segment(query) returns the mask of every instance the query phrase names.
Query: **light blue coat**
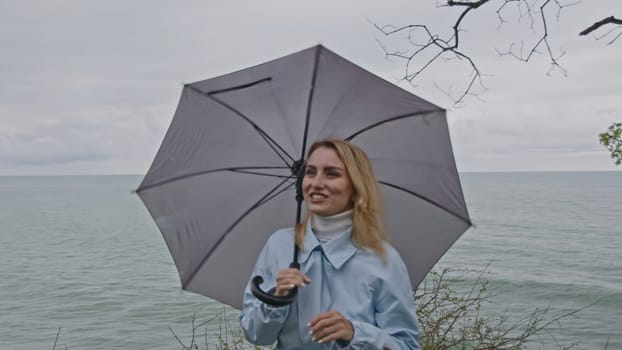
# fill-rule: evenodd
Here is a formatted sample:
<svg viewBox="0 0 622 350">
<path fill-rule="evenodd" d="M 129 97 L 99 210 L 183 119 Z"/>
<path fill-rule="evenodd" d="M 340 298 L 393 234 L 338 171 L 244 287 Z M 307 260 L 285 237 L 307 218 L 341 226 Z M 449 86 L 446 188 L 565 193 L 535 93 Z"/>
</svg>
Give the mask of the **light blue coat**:
<svg viewBox="0 0 622 350">
<path fill-rule="evenodd" d="M 312 340 L 309 334 L 308 322 L 320 312 L 335 310 L 351 321 L 354 327 L 354 337 L 345 348 L 354 350 L 373 349 L 409 350 L 420 349 L 418 341 L 419 329 L 411 285 L 405 265 L 397 252 L 390 245 L 384 244 L 387 257 L 385 264 L 372 250 L 356 248 L 351 242 L 351 229 L 321 245 L 308 225 L 304 240 L 304 248 L 298 253 L 302 272 L 311 278 L 312 283 L 298 290 L 298 297 L 293 304 L 282 307 L 271 307 L 256 299 L 250 291 L 250 282 L 245 291 L 240 321 L 246 337 L 250 342 L 259 345 L 269 345 L 278 340 L 277 348 L 287 350 L 344 349 L 343 345 L 336 342 L 320 344 Z M 294 230 L 290 228 L 276 231 L 269 239 L 259 256 L 252 276 L 261 275 L 265 281 L 261 286 L 264 291 L 274 287 L 278 271 L 288 267 L 291 260 L 294 242 Z"/>
</svg>

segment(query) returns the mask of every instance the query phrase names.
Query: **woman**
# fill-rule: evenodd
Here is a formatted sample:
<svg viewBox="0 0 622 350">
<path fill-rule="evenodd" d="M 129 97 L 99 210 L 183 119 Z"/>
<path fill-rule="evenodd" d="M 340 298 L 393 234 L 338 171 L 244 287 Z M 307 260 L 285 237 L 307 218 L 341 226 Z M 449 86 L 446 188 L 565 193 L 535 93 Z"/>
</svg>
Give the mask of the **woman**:
<svg viewBox="0 0 622 350">
<path fill-rule="evenodd" d="M 282 307 L 273 307 L 255 299 L 250 290 L 250 283 L 245 292 L 243 309 L 240 316 L 241 325 L 248 341 L 258 345 L 268 345 L 277 341 L 277 349 L 389 349 L 394 350 L 419 349 L 418 339 L 419 333 L 415 305 L 407 270 L 398 253 L 389 245 L 381 224 L 381 208 L 379 191 L 369 159 L 360 148 L 344 141 L 329 139 L 314 143 L 310 148 L 302 185 L 307 214 L 302 223 L 293 228 L 279 230 L 272 235 L 259 255 L 253 275 L 261 275 L 277 296 L 285 296 L 295 287 L 299 288 L 295 303 Z M 294 242 L 300 247 L 299 259 L 301 270 L 287 268 Z"/>
</svg>

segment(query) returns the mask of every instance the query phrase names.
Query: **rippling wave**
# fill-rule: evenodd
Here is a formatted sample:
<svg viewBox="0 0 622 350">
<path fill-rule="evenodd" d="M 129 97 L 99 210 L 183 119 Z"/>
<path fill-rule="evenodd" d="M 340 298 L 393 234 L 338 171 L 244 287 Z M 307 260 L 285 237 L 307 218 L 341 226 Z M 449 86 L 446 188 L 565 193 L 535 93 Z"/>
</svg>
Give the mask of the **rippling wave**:
<svg viewBox="0 0 622 350">
<path fill-rule="evenodd" d="M 157 228 L 138 199 L 129 192 L 141 181 L 138 176 L 78 176 L 74 177 L 0 177 L 0 221 L 3 227 L 0 238 L 0 349 L 32 349 L 51 348 L 58 330 L 62 328 L 57 348 L 82 349 L 172 349 L 180 348 L 169 327 L 182 339 L 190 337 L 193 314 L 197 323 L 227 312 L 225 317 L 236 323 L 237 313 L 207 298 L 181 291 L 175 267 Z M 484 270 L 483 276 L 497 294 L 485 311 L 491 315 L 523 315 L 533 309 L 549 307 L 552 316 L 591 305 L 563 322 L 555 336 L 560 343 L 580 342 L 577 348 L 603 349 L 608 340 L 610 349 L 622 349 L 620 330 L 622 322 L 622 233 L 619 210 L 622 193 L 622 174 L 618 172 L 592 173 L 467 173 L 461 175 L 471 215 L 478 227 L 468 231 L 439 262 L 438 267 Z M 457 276 L 467 286 L 475 281 L 472 272 Z M 218 332 L 218 322 L 205 325 L 208 332 Z"/>
</svg>

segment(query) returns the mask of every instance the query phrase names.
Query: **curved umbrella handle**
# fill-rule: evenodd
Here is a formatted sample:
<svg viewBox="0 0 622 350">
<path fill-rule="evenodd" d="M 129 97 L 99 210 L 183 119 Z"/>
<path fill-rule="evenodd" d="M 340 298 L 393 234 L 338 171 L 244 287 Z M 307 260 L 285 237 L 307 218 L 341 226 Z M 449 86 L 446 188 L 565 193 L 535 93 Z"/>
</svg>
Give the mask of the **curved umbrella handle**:
<svg viewBox="0 0 622 350">
<path fill-rule="evenodd" d="M 280 297 L 263 291 L 259 285 L 263 283 L 264 279 L 260 276 L 254 276 L 252 280 L 251 287 L 251 291 L 255 297 L 263 302 L 272 306 L 280 307 L 285 306 L 292 303 L 296 299 L 297 291 L 297 287 L 294 287 L 287 296 Z M 290 268 L 300 269 L 300 265 L 296 262 L 292 262 L 290 265 Z"/>
</svg>

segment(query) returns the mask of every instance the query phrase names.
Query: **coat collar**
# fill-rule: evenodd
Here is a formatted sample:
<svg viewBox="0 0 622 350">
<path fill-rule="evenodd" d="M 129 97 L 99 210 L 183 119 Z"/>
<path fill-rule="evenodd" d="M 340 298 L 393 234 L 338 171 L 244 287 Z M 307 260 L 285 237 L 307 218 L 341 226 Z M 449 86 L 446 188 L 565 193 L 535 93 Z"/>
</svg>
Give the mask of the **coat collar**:
<svg viewBox="0 0 622 350">
<path fill-rule="evenodd" d="M 321 249 L 328 262 L 336 269 L 340 269 L 358 250 L 356 246 L 352 243 L 351 236 L 352 232 L 351 227 L 338 236 L 322 245 L 318 240 L 312 230 L 310 222 L 306 225 L 306 230 L 303 241 L 303 248 L 300 254 L 300 258 L 301 264 L 305 264 L 310 257 L 312 252 L 317 249 Z"/>
</svg>

